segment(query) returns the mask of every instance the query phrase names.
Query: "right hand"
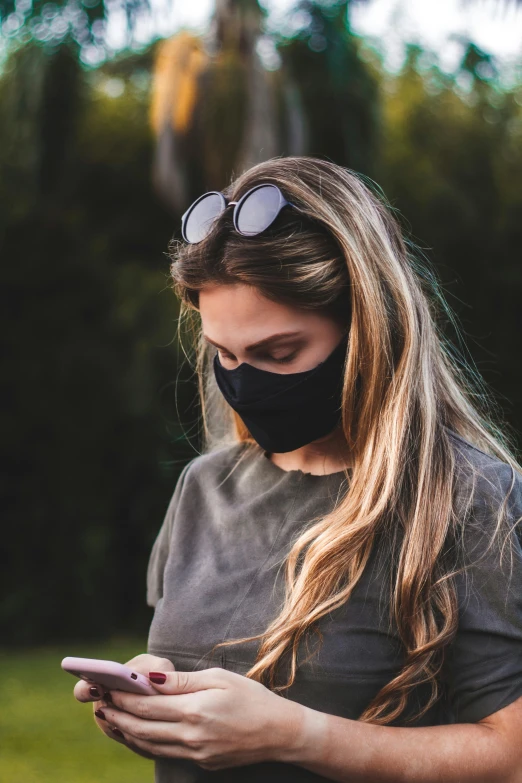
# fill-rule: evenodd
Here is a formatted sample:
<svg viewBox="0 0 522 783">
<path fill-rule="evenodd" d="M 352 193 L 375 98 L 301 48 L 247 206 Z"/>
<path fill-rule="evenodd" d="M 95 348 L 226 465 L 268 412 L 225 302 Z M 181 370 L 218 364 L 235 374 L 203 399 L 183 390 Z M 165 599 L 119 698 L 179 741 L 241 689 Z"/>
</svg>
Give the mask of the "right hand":
<svg viewBox="0 0 522 783">
<path fill-rule="evenodd" d="M 110 703 L 103 697 L 107 690 L 104 686 L 94 683 L 89 683 L 80 678 L 75 685 L 73 693 L 77 700 L 84 703 L 89 702 L 93 703 L 93 714 L 96 710 L 105 708 Z M 159 671 L 170 672 L 176 669 L 169 659 L 147 654 L 139 654 L 125 663 L 129 668 L 148 677 L 149 671 Z M 99 729 L 108 737 L 124 745 L 138 754 L 152 760 L 158 758 L 139 749 L 113 732 L 109 724 L 104 720 L 94 715 L 94 719 Z M 99 695 L 95 697 L 90 691 L 92 687 L 96 689 Z"/>
</svg>

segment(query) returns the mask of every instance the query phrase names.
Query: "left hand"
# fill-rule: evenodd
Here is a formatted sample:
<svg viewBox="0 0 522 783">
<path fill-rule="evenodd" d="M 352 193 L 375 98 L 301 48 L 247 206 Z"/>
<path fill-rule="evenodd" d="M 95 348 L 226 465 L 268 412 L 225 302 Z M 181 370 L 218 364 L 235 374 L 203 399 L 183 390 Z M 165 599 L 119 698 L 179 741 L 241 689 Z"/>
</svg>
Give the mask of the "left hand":
<svg viewBox="0 0 522 783">
<path fill-rule="evenodd" d="M 194 672 L 171 671 L 162 673 L 166 676 L 165 684 L 152 683 L 158 692 L 157 696 L 143 696 L 116 690 L 111 691 L 112 705 L 103 706 L 103 713 L 110 726 L 118 728 L 129 742 L 154 756 L 191 759 L 205 769 L 214 770 L 272 760 L 284 761 L 291 757 L 293 749 L 300 743 L 304 729 L 306 707 L 274 693 L 258 682 L 221 668 L 216 667 Z"/>
</svg>

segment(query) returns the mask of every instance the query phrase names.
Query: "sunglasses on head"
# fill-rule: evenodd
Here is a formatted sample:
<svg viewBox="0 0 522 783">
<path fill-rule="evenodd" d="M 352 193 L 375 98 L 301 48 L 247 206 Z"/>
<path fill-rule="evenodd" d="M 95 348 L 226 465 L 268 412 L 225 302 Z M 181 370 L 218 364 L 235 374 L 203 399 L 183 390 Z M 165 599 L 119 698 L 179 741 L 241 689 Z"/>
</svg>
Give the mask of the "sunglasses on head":
<svg viewBox="0 0 522 783">
<path fill-rule="evenodd" d="M 295 204 L 286 200 L 278 186 L 271 184 L 260 184 L 248 190 L 238 201 L 228 201 L 223 193 L 216 191 L 207 192 L 194 201 L 182 216 L 182 237 L 188 243 L 196 243 L 202 241 L 210 231 L 214 220 L 230 205 L 234 205 L 233 218 L 233 224 L 236 231 L 245 236 L 253 236 L 259 234 L 272 224 L 282 209 L 288 205 L 293 207 L 299 211 Z"/>
</svg>

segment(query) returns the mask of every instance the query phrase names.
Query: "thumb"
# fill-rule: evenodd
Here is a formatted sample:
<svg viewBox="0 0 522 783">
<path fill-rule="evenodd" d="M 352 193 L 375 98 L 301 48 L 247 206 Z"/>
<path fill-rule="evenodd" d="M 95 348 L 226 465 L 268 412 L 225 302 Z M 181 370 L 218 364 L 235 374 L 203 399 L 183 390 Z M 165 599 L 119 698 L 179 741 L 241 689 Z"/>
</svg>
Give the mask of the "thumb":
<svg viewBox="0 0 522 783">
<path fill-rule="evenodd" d="M 150 671 L 148 676 L 151 683 L 158 691 L 157 692 L 171 695 L 189 693 L 214 688 L 222 688 L 226 687 L 226 678 L 227 672 L 221 668 L 215 667 L 198 671 L 187 672 L 181 671 L 161 672 Z"/>
<path fill-rule="evenodd" d="M 164 658 L 147 653 L 143 653 L 136 656 L 125 663 L 126 666 L 131 668 L 138 672 L 147 676 L 148 672 L 153 669 L 160 672 L 171 671 L 176 669 L 170 659 Z"/>
</svg>

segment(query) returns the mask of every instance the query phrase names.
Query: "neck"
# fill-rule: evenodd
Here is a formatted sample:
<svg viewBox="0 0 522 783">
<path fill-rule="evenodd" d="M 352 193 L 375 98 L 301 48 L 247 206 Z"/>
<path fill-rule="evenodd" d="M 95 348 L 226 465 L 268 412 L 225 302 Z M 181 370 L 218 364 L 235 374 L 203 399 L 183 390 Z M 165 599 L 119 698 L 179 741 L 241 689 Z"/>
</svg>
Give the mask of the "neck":
<svg viewBox="0 0 522 783">
<path fill-rule="evenodd" d="M 341 471 L 347 467 L 352 467 L 353 463 L 341 425 L 326 436 L 291 452 L 266 454 L 272 462 L 284 470 L 301 470 L 306 473 L 311 473 L 317 475 L 324 475 Z"/>
</svg>

